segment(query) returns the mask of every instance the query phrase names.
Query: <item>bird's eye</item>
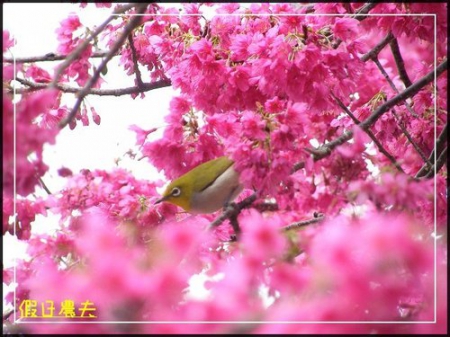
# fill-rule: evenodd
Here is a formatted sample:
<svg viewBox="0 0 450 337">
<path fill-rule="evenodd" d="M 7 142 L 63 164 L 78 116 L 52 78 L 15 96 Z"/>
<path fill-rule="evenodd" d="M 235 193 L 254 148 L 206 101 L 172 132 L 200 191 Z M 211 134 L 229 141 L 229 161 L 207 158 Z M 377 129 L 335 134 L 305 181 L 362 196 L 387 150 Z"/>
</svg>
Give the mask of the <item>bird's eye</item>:
<svg viewBox="0 0 450 337">
<path fill-rule="evenodd" d="M 176 197 L 180 196 L 181 192 L 180 188 L 176 187 L 174 187 L 171 192 L 171 196 Z"/>
</svg>

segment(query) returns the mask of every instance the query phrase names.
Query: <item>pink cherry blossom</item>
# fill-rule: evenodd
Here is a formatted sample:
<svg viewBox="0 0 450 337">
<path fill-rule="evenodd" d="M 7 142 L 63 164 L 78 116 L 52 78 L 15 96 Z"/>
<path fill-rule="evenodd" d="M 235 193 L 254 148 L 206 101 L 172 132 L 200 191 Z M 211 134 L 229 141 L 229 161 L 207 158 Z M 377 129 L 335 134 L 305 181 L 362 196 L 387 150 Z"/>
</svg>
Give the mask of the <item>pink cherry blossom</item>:
<svg viewBox="0 0 450 337">
<path fill-rule="evenodd" d="M 10 48 L 15 45 L 15 41 L 11 36 L 10 32 L 6 30 L 4 30 L 3 33 L 3 53 L 5 53 L 8 48 Z"/>
</svg>

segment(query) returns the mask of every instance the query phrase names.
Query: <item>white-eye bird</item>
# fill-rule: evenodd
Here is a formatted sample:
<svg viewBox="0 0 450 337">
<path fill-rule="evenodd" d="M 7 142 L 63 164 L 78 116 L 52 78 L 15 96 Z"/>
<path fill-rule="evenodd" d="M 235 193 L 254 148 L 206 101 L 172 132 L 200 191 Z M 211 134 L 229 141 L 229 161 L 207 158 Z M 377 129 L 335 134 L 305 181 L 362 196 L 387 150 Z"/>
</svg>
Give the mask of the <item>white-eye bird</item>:
<svg viewBox="0 0 450 337">
<path fill-rule="evenodd" d="M 233 168 L 234 162 L 225 156 L 222 156 L 199 165 L 170 183 L 167 187 L 161 198 L 154 203 L 156 204 L 165 201 L 179 206 L 189 213 L 197 214 L 202 213 L 212 213 L 220 209 L 237 197 L 243 188 L 239 181 L 239 175 Z"/>
</svg>

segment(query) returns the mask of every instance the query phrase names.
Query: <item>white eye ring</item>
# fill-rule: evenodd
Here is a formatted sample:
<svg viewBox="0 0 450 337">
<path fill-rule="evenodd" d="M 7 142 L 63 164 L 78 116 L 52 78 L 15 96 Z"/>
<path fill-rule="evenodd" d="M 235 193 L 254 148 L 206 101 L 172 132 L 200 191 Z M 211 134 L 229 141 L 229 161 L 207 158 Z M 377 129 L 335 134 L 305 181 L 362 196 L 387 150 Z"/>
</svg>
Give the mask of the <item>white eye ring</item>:
<svg viewBox="0 0 450 337">
<path fill-rule="evenodd" d="M 181 192 L 180 188 L 176 187 L 174 187 L 171 192 L 171 196 L 176 197 L 180 196 Z"/>
</svg>

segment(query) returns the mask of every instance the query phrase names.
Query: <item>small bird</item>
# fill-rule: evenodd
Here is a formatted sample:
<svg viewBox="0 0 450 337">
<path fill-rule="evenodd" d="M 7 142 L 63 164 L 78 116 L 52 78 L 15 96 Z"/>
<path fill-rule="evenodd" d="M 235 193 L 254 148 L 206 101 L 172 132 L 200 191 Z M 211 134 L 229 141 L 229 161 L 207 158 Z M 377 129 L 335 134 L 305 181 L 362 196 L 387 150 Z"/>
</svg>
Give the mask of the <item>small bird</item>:
<svg viewBox="0 0 450 337">
<path fill-rule="evenodd" d="M 234 162 L 225 156 L 222 156 L 199 165 L 170 183 L 167 187 L 161 198 L 156 201 L 155 204 L 165 201 L 179 206 L 188 212 L 193 214 L 212 213 L 220 209 L 232 201 L 239 195 L 243 188 L 239 181 L 239 174 L 234 170 L 233 166 Z"/>
</svg>

